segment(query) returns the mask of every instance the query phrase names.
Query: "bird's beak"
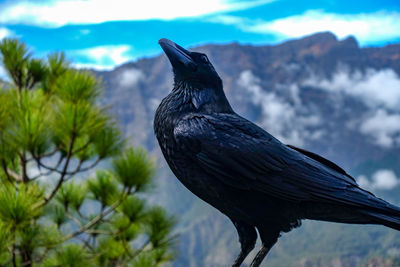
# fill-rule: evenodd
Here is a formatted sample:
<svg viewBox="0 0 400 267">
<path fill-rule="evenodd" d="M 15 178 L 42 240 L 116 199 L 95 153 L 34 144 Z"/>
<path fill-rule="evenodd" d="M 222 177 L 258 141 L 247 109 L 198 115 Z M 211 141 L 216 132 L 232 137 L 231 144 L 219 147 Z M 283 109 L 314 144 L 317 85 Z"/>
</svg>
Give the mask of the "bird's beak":
<svg viewBox="0 0 400 267">
<path fill-rule="evenodd" d="M 185 67 L 191 70 L 191 71 L 195 71 L 197 69 L 197 65 L 192 59 L 189 51 L 169 40 L 164 38 L 163 38 L 159 40 L 159 43 L 161 47 L 162 48 L 169 59 L 174 69 L 175 68 L 180 68 Z"/>
</svg>

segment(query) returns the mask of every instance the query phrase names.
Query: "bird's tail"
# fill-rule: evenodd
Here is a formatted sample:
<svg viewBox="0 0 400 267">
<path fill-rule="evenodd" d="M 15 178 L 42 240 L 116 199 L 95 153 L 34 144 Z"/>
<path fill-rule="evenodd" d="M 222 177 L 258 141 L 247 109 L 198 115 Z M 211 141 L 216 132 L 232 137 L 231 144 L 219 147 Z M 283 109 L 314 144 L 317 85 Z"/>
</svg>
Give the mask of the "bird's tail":
<svg viewBox="0 0 400 267">
<path fill-rule="evenodd" d="M 384 201 L 386 203 L 386 207 L 384 208 L 376 209 L 364 209 L 360 212 L 368 216 L 374 224 L 380 224 L 400 231 L 400 208 L 388 203 Z"/>
</svg>

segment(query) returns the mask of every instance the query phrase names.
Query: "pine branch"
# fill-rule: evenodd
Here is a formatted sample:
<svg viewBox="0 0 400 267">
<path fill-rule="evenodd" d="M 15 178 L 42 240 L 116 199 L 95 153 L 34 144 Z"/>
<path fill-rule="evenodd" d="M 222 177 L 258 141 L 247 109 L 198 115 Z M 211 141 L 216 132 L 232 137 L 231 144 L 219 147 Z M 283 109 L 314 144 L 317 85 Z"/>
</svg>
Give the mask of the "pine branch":
<svg viewBox="0 0 400 267">
<path fill-rule="evenodd" d="M 72 152 L 75 140 L 75 136 L 76 137 L 74 132 L 72 132 L 72 134 L 68 150 L 66 158 L 66 162 L 65 162 L 63 170 L 57 184 L 56 185 L 49 195 L 49 196 L 45 198 L 39 206 L 42 206 L 47 204 L 55 195 L 63 183 L 66 175 L 70 160 L 72 157 Z"/>
<path fill-rule="evenodd" d="M 129 258 L 130 258 L 132 259 L 132 255 L 133 256 L 130 250 L 129 251 L 129 246 L 128 248 L 129 244 L 125 241 L 127 240 L 122 239 L 124 249 Z"/>
<path fill-rule="evenodd" d="M 67 211 L 69 210 L 65 210 L 65 213 L 67 216 L 69 218 L 79 225 L 79 227 L 83 227 L 82 223 L 76 218 L 71 214 Z"/>
<path fill-rule="evenodd" d="M 38 166 L 39 170 L 41 167 L 47 170 L 52 172 L 56 172 L 60 174 L 63 172 L 60 170 L 58 170 L 58 167 L 61 165 L 62 161 L 64 158 L 61 154 L 60 157 L 55 167 L 48 166 L 41 162 L 41 157 L 37 157 L 36 155 L 32 154 L 33 158 Z"/>
<path fill-rule="evenodd" d="M 23 180 L 23 178 L 19 175 L 13 171 L 7 168 L 7 170 L 6 170 L 8 174 L 18 182 L 22 182 Z"/>
<path fill-rule="evenodd" d="M 41 172 L 37 175 L 29 178 L 30 181 L 33 181 L 41 177 L 50 175 L 50 174 L 54 172 L 50 170 L 47 172 Z"/>
<path fill-rule="evenodd" d="M 92 144 L 92 140 L 89 140 L 89 141 L 80 147 L 78 148 L 74 151 L 72 152 L 75 154 L 80 152 L 84 150 L 91 144 Z"/>
<path fill-rule="evenodd" d="M 107 231 L 106 231 L 95 229 L 91 230 L 86 230 L 85 233 L 90 234 L 97 234 L 112 235 L 116 234 L 115 232 Z"/>
<path fill-rule="evenodd" d="M 61 150 L 59 149 L 61 148 L 57 147 L 55 149 L 49 152 L 40 154 L 41 155 L 35 155 L 36 158 L 40 158 L 49 157 L 54 155 Z M 34 155 L 34 153 L 32 153 L 30 154 Z"/>
<path fill-rule="evenodd" d="M 134 254 L 129 257 L 132 259 L 133 259 L 139 255 L 139 254 L 143 252 L 146 247 L 150 244 L 150 239 L 148 240 L 137 250 L 133 253 Z"/>
<path fill-rule="evenodd" d="M 84 239 L 77 236 L 78 237 L 74 237 L 77 239 L 81 241 L 81 243 L 82 241 L 84 245 L 93 252 L 95 251 L 95 248 L 87 241 L 89 240 L 84 240 Z"/>
<path fill-rule="evenodd" d="M 122 202 L 127 196 L 130 192 L 123 191 L 120 199 L 115 202 L 110 206 L 93 219 L 78 230 L 64 237 L 60 242 L 64 242 L 79 235 L 84 232 L 85 232 L 100 221 L 106 216 L 115 210 Z"/>
<path fill-rule="evenodd" d="M 12 261 L 13 267 L 17 267 L 16 258 L 16 246 L 14 242 L 12 245 Z"/>
<path fill-rule="evenodd" d="M 135 252 L 132 256 L 131 259 L 135 258 L 137 256 L 145 250 L 147 246 L 151 243 L 150 239 L 149 239 L 137 250 Z M 164 241 L 159 243 L 159 246 L 161 246 L 170 242 L 178 237 L 178 234 L 176 234 L 172 236 Z M 155 248 L 153 246 L 151 249 L 145 251 L 151 251 Z"/>
<path fill-rule="evenodd" d="M 76 174 L 80 172 L 85 172 L 89 170 L 94 168 L 101 160 L 101 158 L 99 157 L 91 164 L 90 165 L 83 168 L 82 169 L 82 165 L 84 161 L 80 161 L 80 163 L 75 170 L 71 172 L 66 172 L 68 173 L 66 174 L 71 176 Z"/>
<path fill-rule="evenodd" d="M 20 156 L 19 161 L 20 159 L 20 164 L 22 171 L 21 169 L 22 182 L 26 183 L 29 182 L 29 178 L 28 178 L 26 165 L 27 163 L 26 159 L 25 150 Z"/>
<path fill-rule="evenodd" d="M 7 177 L 7 178 L 11 183 L 12 181 L 10 175 L 8 172 L 7 166 L 5 161 L 3 159 L 2 161 L 2 167 L 4 172 Z"/>
<path fill-rule="evenodd" d="M 91 164 L 90 165 L 83 168 L 82 166 L 85 161 L 81 160 L 80 161 L 75 169 L 76 170 L 68 171 L 60 170 L 57 168 L 61 165 L 61 161 L 55 166 L 57 167 L 53 167 L 46 165 L 43 163 L 37 158 L 35 158 L 35 160 L 38 165 L 38 166 L 42 167 L 46 169 L 51 173 L 51 172 L 55 172 L 61 175 L 68 176 L 72 176 L 76 174 L 81 172 L 85 172 L 95 167 L 95 166 L 103 159 L 99 157 Z"/>
<path fill-rule="evenodd" d="M 51 173 L 55 172 L 61 164 L 64 157 L 61 154 L 58 161 L 57 162 L 55 167 L 51 167 L 44 165 L 41 161 L 42 158 L 44 157 L 48 157 L 54 155 L 58 150 L 59 152 L 59 148 L 57 148 L 52 151 L 51 152 L 39 155 L 40 156 L 35 155 L 35 153 L 31 152 L 32 158 L 35 161 L 40 172 L 39 174 L 35 176 L 30 178 L 31 181 L 33 181 L 41 177 L 50 175 Z M 43 172 L 41 171 L 41 167 L 46 168 L 44 169 L 48 170 L 47 172 Z"/>
<path fill-rule="evenodd" d="M 3 159 L 2 161 L 2 166 L 3 170 L 7 177 L 10 182 L 12 181 L 11 178 L 15 179 L 17 182 L 21 182 L 23 181 L 22 177 L 13 171 L 8 168 L 6 163 Z"/>
<path fill-rule="evenodd" d="M 49 247 L 45 247 L 43 252 L 42 255 L 38 256 L 36 259 L 32 260 L 32 263 L 38 262 L 42 262 L 43 260 L 47 255 L 50 250 L 50 248 Z"/>
</svg>

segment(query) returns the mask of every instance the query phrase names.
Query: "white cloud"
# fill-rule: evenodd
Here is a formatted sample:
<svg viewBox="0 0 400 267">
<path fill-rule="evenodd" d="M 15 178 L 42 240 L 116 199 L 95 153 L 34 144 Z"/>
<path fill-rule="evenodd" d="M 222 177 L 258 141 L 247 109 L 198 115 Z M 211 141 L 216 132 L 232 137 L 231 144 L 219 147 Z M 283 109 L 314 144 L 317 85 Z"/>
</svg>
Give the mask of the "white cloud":
<svg viewBox="0 0 400 267">
<path fill-rule="evenodd" d="M 13 35 L 13 32 L 4 27 L 0 27 L 0 41 L 4 38 L 9 37 Z M 5 80 L 9 79 L 8 78 L 6 72 L 6 71 L 2 65 L 0 63 L 0 79 Z"/>
<path fill-rule="evenodd" d="M 201 16 L 209 14 L 245 9 L 270 2 L 273 0 L 259 0 L 255 1 L 233 0 L 173 0 L 165 1 L 153 0 L 139 1 L 115 0 L 111 2 L 106 0 L 60 0 L 58 1 L 46 2 L 14 1 L 7 4 L 3 4 L 0 10 L 0 22 L 7 23 L 20 23 L 54 27 L 70 24 L 91 24 L 109 21 L 137 20 L 158 19 L 170 19 Z"/>
<path fill-rule="evenodd" d="M 8 79 L 6 71 L 3 66 L 0 65 L 0 79 L 5 80 L 7 80 Z"/>
<path fill-rule="evenodd" d="M 314 74 L 300 84 L 310 86 L 330 92 L 332 97 L 344 95 L 352 97 L 363 102 L 368 109 L 362 116 L 353 120 L 348 122 L 348 126 L 353 129 L 357 129 L 363 134 L 372 138 L 375 143 L 380 146 L 386 148 L 396 145 L 400 145 L 400 78 L 393 69 L 384 69 L 380 70 L 368 69 L 363 72 L 357 70 L 351 71 L 346 66 L 342 66 L 328 79 L 319 77 Z M 333 102 L 340 103 L 336 100 L 332 99 Z"/>
<path fill-rule="evenodd" d="M 219 23 L 227 25 L 234 25 L 242 29 L 242 30 L 249 31 L 251 25 L 256 23 L 255 21 L 242 17 L 235 16 L 229 15 L 216 15 L 218 16 L 213 16 L 207 17 L 207 21 L 217 23 Z M 257 21 L 260 23 L 265 23 L 265 21 L 259 20 Z"/>
<path fill-rule="evenodd" d="M 121 64 L 125 62 L 129 59 L 125 54 L 126 54 L 126 52 L 130 50 L 130 46 L 126 45 L 119 45 L 115 46 L 101 46 L 88 49 L 81 51 L 86 54 L 90 57 L 94 59 L 98 62 L 110 61 L 114 63 L 115 64 Z"/>
<path fill-rule="evenodd" d="M 118 75 L 118 78 L 120 86 L 127 88 L 134 86 L 141 80 L 144 78 L 144 75 L 142 71 L 134 68 L 132 68 L 130 69 L 124 70 L 123 72 Z"/>
<path fill-rule="evenodd" d="M 275 34 L 281 37 L 280 39 L 291 38 L 296 38 L 322 31 L 331 31 L 340 38 L 346 37 L 350 35 L 355 36 L 360 43 L 363 44 L 388 40 L 400 37 L 399 25 L 400 17 L 400 13 L 396 12 L 381 11 L 372 13 L 346 14 L 329 13 L 318 10 L 309 10 L 302 14 L 291 16 L 270 21 L 254 20 L 231 16 L 222 15 L 212 19 L 212 21 L 230 25 L 235 25 L 239 28 L 245 31 L 266 34 Z"/>
<path fill-rule="evenodd" d="M 113 70 L 115 67 L 115 65 L 105 65 L 90 63 L 72 63 L 71 66 L 77 69 L 91 69 L 99 71 L 106 71 Z"/>
<path fill-rule="evenodd" d="M 373 174 L 371 180 L 369 179 L 364 175 L 359 176 L 357 179 L 358 184 L 363 188 L 366 189 L 370 190 L 374 189 L 383 190 L 390 190 L 394 188 L 400 184 L 400 180 L 399 179 L 394 172 L 394 171 L 386 169 L 380 169 Z"/>
<path fill-rule="evenodd" d="M 12 36 L 13 35 L 12 31 L 11 31 L 7 29 L 8 28 L 0 27 L 0 40 L 6 37 Z"/>
<path fill-rule="evenodd" d="M 333 74 L 331 79 L 326 79 L 313 75 L 308 79 L 303 82 L 303 85 L 307 85 L 323 89 L 335 93 L 343 93 L 360 99 L 364 101 L 364 103 L 371 107 L 382 106 L 391 109 L 400 110 L 400 77 L 391 69 L 387 69 L 379 70 L 369 69 L 364 72 L 357 71 L 350 72 L 347 67 L 342 66 Z"/>
<path fill-rule="evenodd" d="M 369 190 L 371 185 L 371 184 L 368 178 L 364 175 L 361 175 L 357 177 L 357 180 L 356 178 L 358 184 L 361 188 Z"/>
<path fill-rule="evenodd" d="M 288 92 L 290 102 L 274 93 L 263 90 L 260 85 L 260 81 L 249 69 L 241 73 L 237 82 L 242 87 L 248 90 L 251 95 L 253 103 L 260 106 L 262 109 L 262 125 L 275 136 L 283 142 L 299 146 L 304 145 L 304 141 L 307 139 L 317 139 L 323 136 L 323 132 L 316 130 L 311 130 L 307 128 L 318 126 L 321 122 L 320 117 L 316 114 L 311 114 L 302 104 L 298 94 L 299 92 L 298 87 L 295 85 L 284 86 L 280 84 L 279 89 L 282 90 L 287 90 Z"/>
<path fill-rule="evenodd" d="M 375 143 L 383 147 L 387 147 L 388 148 L 394 145 L 400 145 L 400 114 L 389 114 L 386 110 L 378 109 L 373 115 L 369 115 L 365 120 L 361 122 L 360 129 L 361 132 L 374 138 Z"/>
<path fill-rule="evenodd" d="M 101 46 L 84 49 L 76 51 L 70 51 L 69 54 L 75 57 L 75 61 L 80 63 L 75 63 L 74 66 L 78 68 L 91 68 L 103 70 L 110 69 L 114 68 L 116 65 L 120 65 L 132 59 L 129 55 L 129 51 L 133 48 L 128 45 L 110 45 L 108 46 Z"/>
</svg>

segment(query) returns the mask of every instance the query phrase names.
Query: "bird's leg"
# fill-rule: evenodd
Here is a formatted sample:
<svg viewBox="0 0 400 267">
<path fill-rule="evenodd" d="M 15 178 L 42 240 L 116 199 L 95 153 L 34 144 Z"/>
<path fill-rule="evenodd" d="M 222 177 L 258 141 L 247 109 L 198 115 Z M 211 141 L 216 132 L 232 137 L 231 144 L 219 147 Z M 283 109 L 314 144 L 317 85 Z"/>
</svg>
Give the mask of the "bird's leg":
<svg viewBox="0 0 400 267">
<path fill-rule="evenodd" d="M 268 248 L 268 247 L 263 244 L 261 248 L 258 252 L 257 254 L 250 265 L 250 267 L 256 267 L 260 266 L 260 265 L 265 257 L 269 251 L 271 247 Z"/>
<path fill-rule="evenodd" d="M 280 231 L 264 231 L 258 228 L 262 242 L 262 246 L 261 248 L 253 260 L 250 265 L 250 267 L 256 267 L 260 266 L 260 265 L 270 250 L 277 241 L 280 234 Z"/>
<path fill-rule="evenodd" d="M 232 266 L 233 267 L 239 267 L 250 252 L 254 247 L 256 242 L 257 236 L 257 232 L 256 234 L 255 228 L 243 222 L 236 221 L 232 220 L 232 221 L 236 228 L 239 236 L 239 241 L 241 245 L 241 250 L 239 254 L 235 260 Z"/>
</svg>

